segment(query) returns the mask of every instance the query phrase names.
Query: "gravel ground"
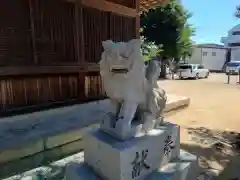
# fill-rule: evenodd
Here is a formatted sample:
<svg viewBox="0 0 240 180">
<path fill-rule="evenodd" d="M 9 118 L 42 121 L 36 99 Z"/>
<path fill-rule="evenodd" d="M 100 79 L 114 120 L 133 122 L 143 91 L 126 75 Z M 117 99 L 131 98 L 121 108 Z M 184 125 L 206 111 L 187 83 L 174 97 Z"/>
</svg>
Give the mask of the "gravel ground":
<svg viewBox="0 0 240 180">
<path fill-rule="evenodd" d="M 181 126 L 181 142 L 182 148 L 191 152 L 199 156 L 199 160 L 202 167 L 203 168 L 218 177 L 217 179 L 231 180 L 240 180 L 240 174 L 239 170 L 240 164 L 240 159 L 237 154 L 239 150 L 238 143 L 240 140 L 240 115 L 239 111 L 240 105 L 240 86 L 237 82 L 237 76 L 232 76 L 230 84 L 227 84 L 227 76 L 223 74 L 216 74 L 212 73 L 208 79 L 194 80 L 165 80 L 159 81 L 160 86 L 164 88 L 167 92 L 190 97 L 191 102 L 189 107 L 184 110 L 178 112 L 167 117 L 168 121 L 176 123 Z"/>
</svg>

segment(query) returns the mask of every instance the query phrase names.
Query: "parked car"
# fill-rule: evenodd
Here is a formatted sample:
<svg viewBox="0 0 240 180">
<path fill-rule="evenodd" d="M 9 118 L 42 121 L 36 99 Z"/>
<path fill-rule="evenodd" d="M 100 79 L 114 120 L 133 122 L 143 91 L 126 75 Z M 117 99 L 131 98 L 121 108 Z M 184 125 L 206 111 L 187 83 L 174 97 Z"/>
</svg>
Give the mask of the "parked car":
<svg viewBox="0 0 240 180">
<path fill-rule="evenodd" d="M 231 61 L 227 63 L 226 66 L 226 70 L 225 71 L 226 75 L 230 75 L 228 74 L 232 75 L 236 75 L 239 74 L 240 68 L 240 61 Z"/>
<path fill-rule="evenodd" d="M 183 78 L 193 78 L 197 79 L 202 78 L 208 78 L 208 77 L 210 73 L 208 69 L 204 68 L 204 66 L 199 64 L 182 64 L 184 65 L 180 65 L 177 71 L 177 75 L 182 79 Z"/>
</svg>

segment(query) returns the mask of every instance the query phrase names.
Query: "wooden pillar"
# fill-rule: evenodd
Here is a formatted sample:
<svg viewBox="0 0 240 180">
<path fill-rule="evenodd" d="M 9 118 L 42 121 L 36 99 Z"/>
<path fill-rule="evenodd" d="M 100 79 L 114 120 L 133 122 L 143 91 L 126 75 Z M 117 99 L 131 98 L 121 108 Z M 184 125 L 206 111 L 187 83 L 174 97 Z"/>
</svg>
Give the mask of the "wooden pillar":
<svg viewBox="0 0 240 180">
<path fill-rule="evenodd" d="M 136 9 L 137 13 L 136 18 L 136 38 L 140 38 L 140 0 L 135 0 L 136 2 Z"/>
</svg>

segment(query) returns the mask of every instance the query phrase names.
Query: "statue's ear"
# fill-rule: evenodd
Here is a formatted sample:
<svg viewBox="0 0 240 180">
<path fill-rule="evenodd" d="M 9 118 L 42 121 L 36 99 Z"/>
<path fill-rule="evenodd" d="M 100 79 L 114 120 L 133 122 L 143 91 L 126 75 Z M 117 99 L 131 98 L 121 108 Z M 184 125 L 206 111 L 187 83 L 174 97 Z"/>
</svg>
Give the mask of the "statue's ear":
<svg viewBox="0 0 240 180">
<path fill-rule="evenodd" d="M 132 39 L 134 40 L 130 40 L 127 44 L 127 54 L 131 54 L 133 52 L 140 51 L 141 46 L 141 42 L 140 39 Z"/>
<path fill-rule="evenodd" d="M 140 49 L 141 45 L 141 40 L 139 39 L 133 39 L 129 41 L 128 44 L 133 47 L 139 47 Z"/>
<path fill-rule="evenodd" d="M 107 40 L 102 42 L 102 47 L 103 45 L 104 50 L 108 50 L 109 49 L 113 46 L 114 42 L 111 40 Z"/>
</svg>

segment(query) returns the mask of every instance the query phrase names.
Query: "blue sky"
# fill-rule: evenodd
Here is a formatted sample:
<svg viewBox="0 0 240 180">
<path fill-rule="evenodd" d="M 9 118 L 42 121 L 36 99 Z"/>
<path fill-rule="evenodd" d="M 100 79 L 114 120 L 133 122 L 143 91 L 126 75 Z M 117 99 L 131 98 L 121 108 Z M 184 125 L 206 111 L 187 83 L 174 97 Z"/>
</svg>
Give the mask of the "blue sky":
<svg viewBox="0 0 240 180">
<path fill-rule="evenodd" d="M 196 28 L 196 36 L 192 39 L 198 43 L 220 43 L 220 38 L 227 35 L 227 31 L 231 29 L 234 25 L 240 24 L 240 20 L 237 20 L 234 16 L 235 7 L 240 4 L 240 0 L 181 0 L 182 3 L 186 9 L 193 13 L 193 15 L 189 22 L 191 24 Z"/>
</svg>

